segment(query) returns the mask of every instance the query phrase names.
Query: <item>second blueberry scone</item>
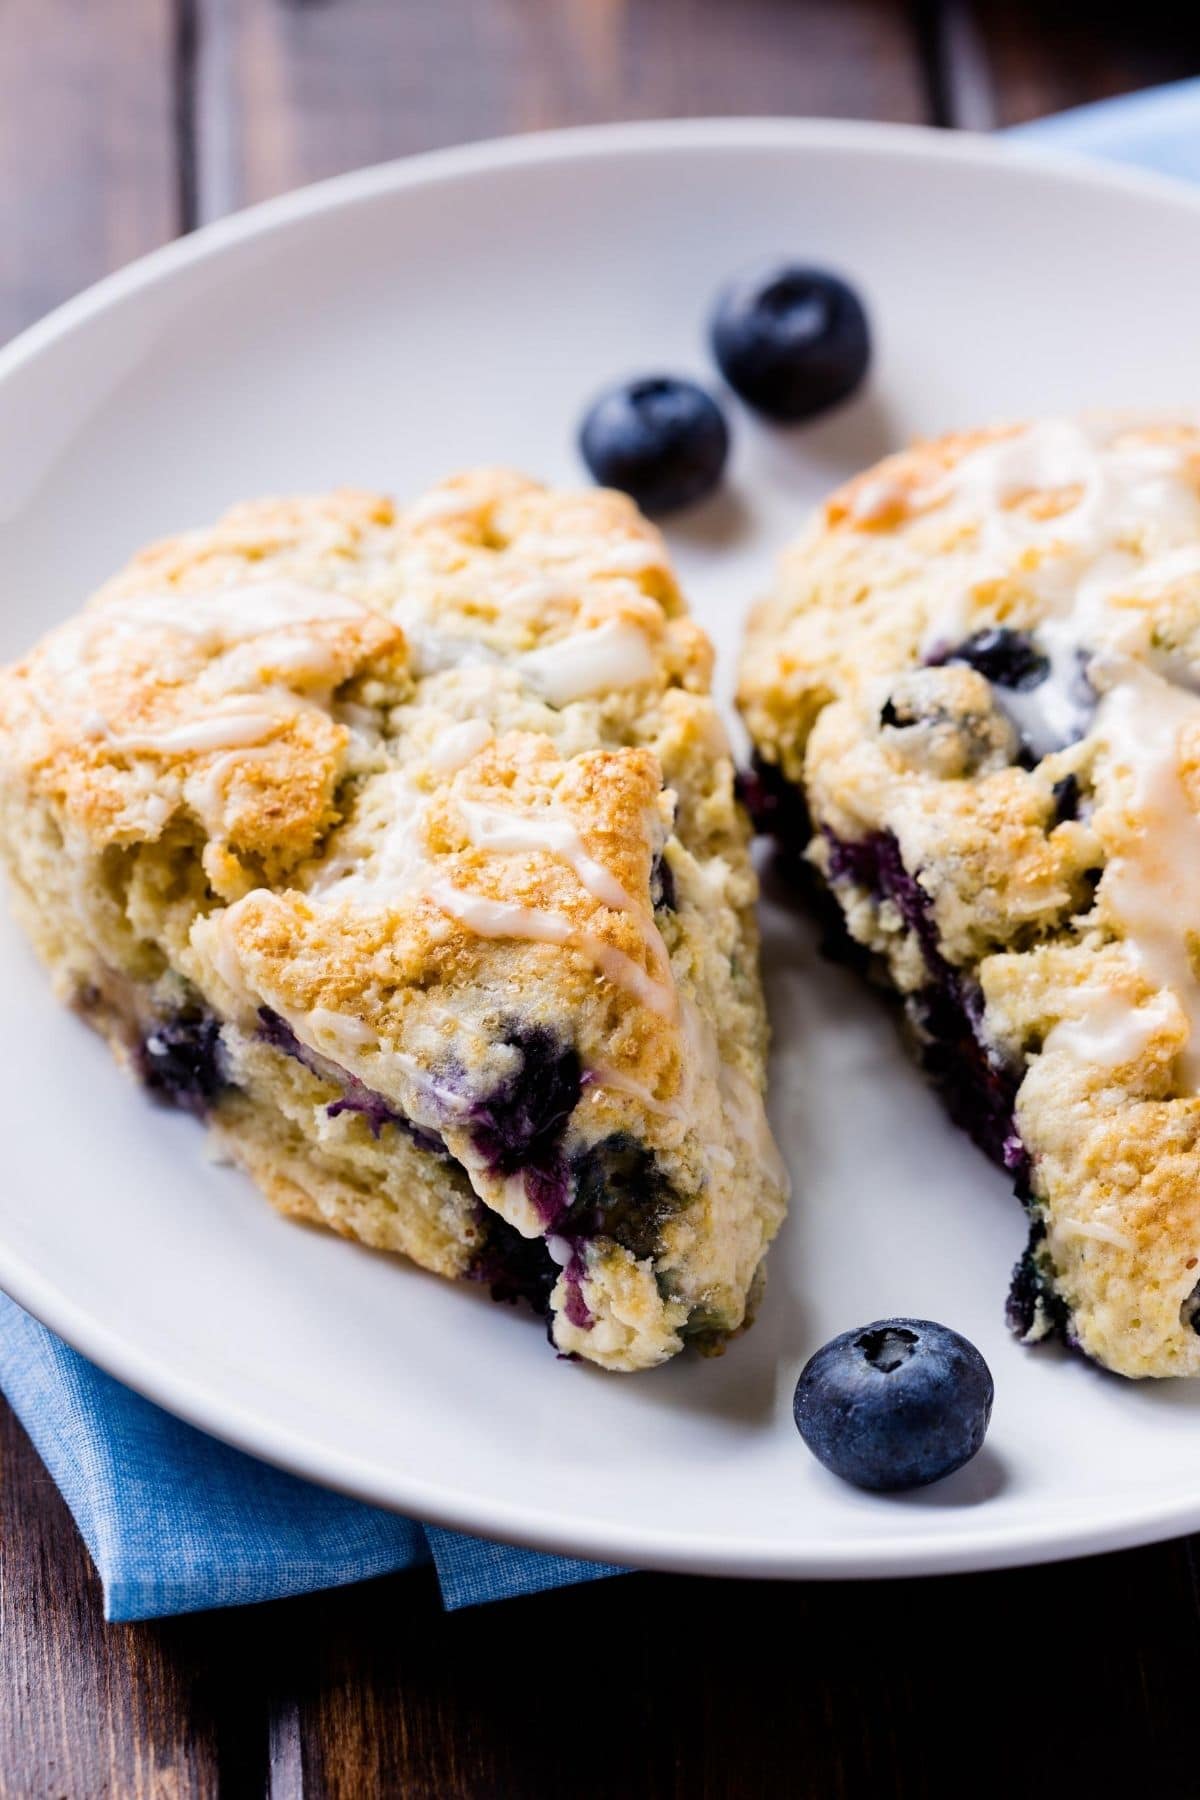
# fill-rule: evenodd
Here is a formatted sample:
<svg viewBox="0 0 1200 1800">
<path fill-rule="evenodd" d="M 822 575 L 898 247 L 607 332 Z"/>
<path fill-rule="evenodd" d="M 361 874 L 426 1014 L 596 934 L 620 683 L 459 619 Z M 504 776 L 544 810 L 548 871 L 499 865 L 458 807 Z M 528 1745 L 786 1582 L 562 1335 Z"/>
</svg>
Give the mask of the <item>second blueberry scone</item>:
<svg viewBox="0 0 1200 1800">
<path fill-rule="evenodd" d="M 500 471 L 451 481 L 405 511 L 368 494 L 239 506 L 216 526 L 152 547 L 0 680 L 0 831 L 18 913 L 64 996 L 101 1030 L 150 1090 L 201 1115 L 282 1210 L 548 1310 L 555 1345 L 617 1370 L 651 1367 L 691 1340 L 711 1349 L 748 1320 L 787 1185 L 763 1113 L 765 1035 L 745 824 L 734 801 L 728 745 L 709 696 L 710 646 L 685 611 L 656 532 L 614 493 L 555 494 Z"/>
<path fill-rule="evenodd" d="M 901 993 L 922 1057 L 958 1119 L 1014 1177 L 1031 1213 L 1031 1245 L 1014 1278 L 1009 1317 L 1022 1337 L 1058 1330 L 1100 1362 L 1130 1377 L 1200 1372 L 1200 461 L 1200 430 L 1185 424 L 1062 420 L 946 438 L 891 458 L 837 492 L 783 562 L 775 591 L 751 620 L 741 679 L 741 704 L 758 752 L 757 801 L 770 828 L 814 869 L 840 907 L 847 932 Z"/>
</svg>

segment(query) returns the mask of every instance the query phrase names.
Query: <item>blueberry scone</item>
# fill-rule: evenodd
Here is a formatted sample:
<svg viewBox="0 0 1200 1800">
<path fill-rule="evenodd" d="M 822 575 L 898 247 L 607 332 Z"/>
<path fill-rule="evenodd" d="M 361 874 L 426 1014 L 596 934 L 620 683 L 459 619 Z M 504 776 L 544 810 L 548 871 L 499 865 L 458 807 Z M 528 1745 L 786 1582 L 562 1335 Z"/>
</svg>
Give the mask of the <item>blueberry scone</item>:
<svg viewBox="0 0 1200 1800">
<path fill-rule="evenodd" d="M 405 510 L 363 493 L 238 506 L 216 526 L 151 547 L 0 680 L 3 847 L 17 912 L 60 989 L 155 1095 L 200 1115 L 281 1210 L 546 1310 L 555 1346 L 616 1370 L 649 1368 L 692 1341 L 711 1350 L 748 1322 L 787 1186 L 763 1111 L 765 1035 L 745 822 L 734 799 L 729 747 L 709 694 L 710 645 L 685 610 L 656 531 L 613 492 L 553 493 L 514 475 L 487 470 L 450 481 Z"/>
<path fill-rule="evenodd" d="M 919 1052 L 956 1118 L 1013 1177 L 1030 1213 L 1031 1237 L 1010 1291 L 1009 1320 L 1025 1340 L 1057 1332 L 1105 1366 L 1131 1377 L 1200 1372 L 1200 428 L 1127 419 L 1052 421 L 944 438 L 891 457 L 835 494 L 782 563 L 775 589 L 752 619 L 741 677 L 741 704 L 759 755 L 751 792 L 769 829 L 817 875 L 854 946 L 900 991 Z"/>
</svg>

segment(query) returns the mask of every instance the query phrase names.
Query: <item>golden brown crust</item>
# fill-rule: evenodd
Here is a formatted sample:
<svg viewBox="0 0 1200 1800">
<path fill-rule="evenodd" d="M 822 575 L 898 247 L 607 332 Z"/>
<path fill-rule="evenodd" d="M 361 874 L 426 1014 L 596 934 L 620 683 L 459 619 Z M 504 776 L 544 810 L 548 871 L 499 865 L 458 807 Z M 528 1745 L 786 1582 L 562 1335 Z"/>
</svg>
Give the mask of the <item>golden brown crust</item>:
<svg viewBox="0 0 1200 1800">
<path fill-rule="evenodd" d="M 803 789 L 817 829 L 809 854 L 830 880 L 854 935 L 882 958 L 901 991 L 914 996 L 951 982 L 980 995 L 979 1036 L 1017 1082 L 1016 1126 L 1031 1160 L 1040 1276 L 1070 1318 L 1067 1329 L 1093 1357 L 1130 1376 L 1200 1372 L 1200 1337 L 1193 1328 L 1200 1251 L 1196 951 L 1200 941 L 1200 543 L 1200 430 L 1177 422 L 1099 419 L 1003 427 L 917 445 L 846 484 L 782 561 L 776 587 L 750 623 L 739 699 L 760 755 Z M 890 837 L 914 886 L 898 899 L 872 886 L 845 847 L 879 842 Z M 994 671 L 1012 651 L 1033 659 L 1006 683 Z M 983 631 L 1009 633 L 992 652 L 971 646 Z"/>
<path fill-rule="evenodd" d="M 404 510 L 366 493 L 239 505 L 214 527 L 153 546 L 0 680 L 3 833 L 20 912 L 66 992 L 113 995 L 92 1016 L 134 1052 L 150 1021 L 186 1004 L 216 1016 L 233 1087 L 215 1106 L 222 1134 L 279 1204 L 449 1273 L 462 1270 L 486 1234 L 487 1208 L 528 1237 L 549 1230 L 544 1187 L 481 1145 L 479 1118 L 519 1075 L 530 1038 L 576 1057 L 586 1079 L 553 1156 L 554 1179 L 567 1195 L 592 1151 L 628 1137 L 654 1170 L 656 1225 L 621 1244 L 593 1226 L 554 1294 L 558 1343 L 614 1367 L 646 1367 L 679 1349 L 689 1318 L 734 1331 L 783 1206 L 785 1183 L 761 1116 L 766 1031 L 755 966 L 754 885 L 726 741 L 708 692 L 712 650 L 686 611 L 657 533 L 624 496 L 597 490 L 557 495 L 505 470 L 458 476 Z M 403 1119 L 411 1205 L 377 1145 L 394 1141 Z M 370 1094 L 367 1114 L 338 1098 Z"/>
</svg>

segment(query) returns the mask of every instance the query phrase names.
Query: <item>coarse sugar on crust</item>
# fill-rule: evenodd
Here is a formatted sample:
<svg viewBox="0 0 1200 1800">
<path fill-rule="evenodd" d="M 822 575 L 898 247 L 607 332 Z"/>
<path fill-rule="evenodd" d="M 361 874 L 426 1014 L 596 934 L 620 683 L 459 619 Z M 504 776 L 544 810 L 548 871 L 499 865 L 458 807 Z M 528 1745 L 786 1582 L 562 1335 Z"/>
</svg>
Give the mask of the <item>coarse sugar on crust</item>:
<svg viewBox="0 0 1200 1800">
<path fill-rule="evenodd" d="M 949 436 L 890 457 L 837 492 L 783 559 L 773 591 L 751 618 L 741 672 L 740 703 L 757 750 L 757 803 L 795 855 L 805 856 L 839 906 L 848 933 L 902 994 L 920 1053 L 959 1121 L 1013 1174 L 1031 1215 L 1030 1247 L 1014 1278 L 1009 1317 L 1026 1339 L 1057 1331 L 1109 1368 L 1133 1377 L 1200 1372 L 1200 552 L 1200 428 L 1187 421 L 1097 415 Z"/>
<path fill-rule="evenodd" d="M 601 490 L 556 494 L 505 470 L 479 470 L 446 482 L 406 509 L 364 492 L 237 505 L 215 526 L 153 545 L 0 679 L 0 834 L 16 910 L 66 999 L 99 1028 L 155 1095 L 200 1114 L 280 1209 L 546 1310 L 556 1347 L 616 1369 L 652 1367 L 692 1340 L 710 1350 L 746 1324 L 767 1246 L 783 1215 L 787 1183 L 764 1118 L 765 1021 L 757 970 L 754 881 L 726 738 L 710 697 L 711 647 L 686 610 L 657 533 L 623 496 Z"/>
</svg>

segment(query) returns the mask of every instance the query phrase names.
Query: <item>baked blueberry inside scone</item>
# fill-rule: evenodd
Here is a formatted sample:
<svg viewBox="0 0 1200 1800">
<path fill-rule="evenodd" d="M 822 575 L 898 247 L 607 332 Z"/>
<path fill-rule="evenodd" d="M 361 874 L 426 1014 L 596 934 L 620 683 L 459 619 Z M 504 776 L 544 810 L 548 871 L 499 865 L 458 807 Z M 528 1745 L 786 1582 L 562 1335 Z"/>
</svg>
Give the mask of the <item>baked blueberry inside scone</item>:
<svg viewBox="0 0 1200 1800">
<path fill-rule="evenodd" d="M 557 1348 L 619 1370 L 654 1366 L 692 1339 L 713 1349 L 748 1322 L 787 1185 L 763 1112 L 765 1041 L 745 818 L 735 799 L 729 748 L 709 694 L 710 646 L 686 613 L 657 534 L 622 495 L 551 493 L 515 475 L 489 470 L 452 480 L 407 509 L 360 493 L 238 506 L 216 526 L 152 547 L 0 680 L 0 833 L 17 911 L 64 997 L 100 1029 L 154 1097 L 201 1117 L 281 1209 L 542 1310 Z"/>
<path fill-rule="evenodd" d="M 1030 1244 L 1013 1277 L 1008 1318 L 1026 1340 L 1056 1332 L 1111 1369 L 1135 1377 L 1200 1371 L 1200 430 L 1185 422 L 1099 418 L 1049 421 L 942 438 L 890 458 L 837 492 L 782 562 L 774 591 L 750 621 L 739 698 L 757 753 L 745 791 L 762 824 L 835 902 L 846 939 L 900 992 L 919 1054 L 958 1122 L 1011 1174 L 1030 1214 Z"/>
</svg>

